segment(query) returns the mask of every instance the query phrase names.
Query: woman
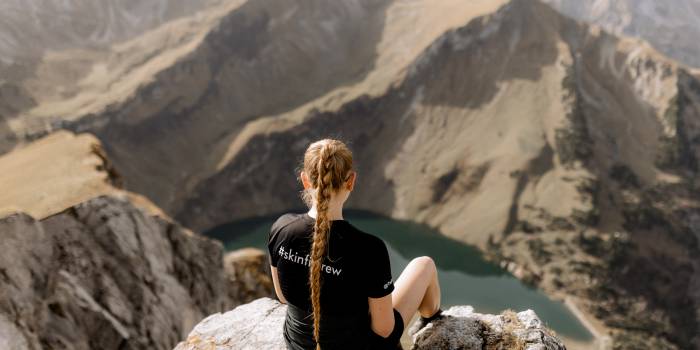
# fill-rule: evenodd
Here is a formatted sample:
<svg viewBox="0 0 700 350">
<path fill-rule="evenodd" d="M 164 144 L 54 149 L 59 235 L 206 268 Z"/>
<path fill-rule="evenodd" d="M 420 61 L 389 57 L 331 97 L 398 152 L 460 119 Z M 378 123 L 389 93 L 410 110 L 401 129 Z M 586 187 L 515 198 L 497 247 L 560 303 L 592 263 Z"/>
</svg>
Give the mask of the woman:
<svg viewBox="0 0 700 350">
<path fill-rule="evenodd" d="M 309 145 L 304 155 L 303 168 L 299 175 L 304 188 L 302 197 L 310 209 L 306 214 L 288 213 L 279 217 L 271 227 L 268 245 L 274 287 L 279 300 L 288 305 L 283 332 L 289 349 L 400 349 L 399 340 L 405 328 L 417 310 L 420 314 L 422 325 L 440 315 L 440 289 L 433 260 L 428 257 L 420 257 L 412 260 L 393 284 L 387 247 L 382 240 L 355 227 L 343 218 L 342 208 L 354 186 L 357 174 L 353 169 L 352 153 L 341 140 L 323 139 Z"/>
</svg>

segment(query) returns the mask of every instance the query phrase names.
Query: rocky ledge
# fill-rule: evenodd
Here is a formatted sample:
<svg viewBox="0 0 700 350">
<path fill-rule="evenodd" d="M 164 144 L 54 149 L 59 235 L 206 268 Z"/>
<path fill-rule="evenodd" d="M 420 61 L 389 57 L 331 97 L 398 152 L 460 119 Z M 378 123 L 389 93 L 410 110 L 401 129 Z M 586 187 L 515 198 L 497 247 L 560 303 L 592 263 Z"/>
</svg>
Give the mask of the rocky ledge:
<svg viewBox="0 0 700 350">
<path fill-rule="evenodd" d="M 550 330 L 546 328 L 532 310 L 517 313 L 510 311 L 497 315 L 475 313 L 471 306 L 454 306 L 444 312 L 445 317 L 434 321 L 417 331 L 408 330 L 413 339 L 412 350 L 429 349 L 485 349 L 562 350 L 566 347 Z M 198 324 L 184 341 L 177 345 L 176 350 L 195 350 L 214 349 L 221 350 L 236 349 L 279 350 L 286 349 L 282 333 L 282 328 L 287 306 L 269 298 L 261 298 L 240 306 L 225 313 L 218 313 L 211 315 Z"/>
<path fill-rule="evenodd" d="M 205 316 L 272 293 L 272 284 L 265 268 L 267 264 L 262 251 L 246 250 L 225 255 L 221 243 L 198 235 L 174 222 L 148 213 L 136 207 L 126 198 L 105 195 L 96 197 L 40 220 L 24 213 L 15 213 L 0 219 L 0 346 L 2 350 L 56 349 L 99 350 L 171 349 Z"/>
</svg>

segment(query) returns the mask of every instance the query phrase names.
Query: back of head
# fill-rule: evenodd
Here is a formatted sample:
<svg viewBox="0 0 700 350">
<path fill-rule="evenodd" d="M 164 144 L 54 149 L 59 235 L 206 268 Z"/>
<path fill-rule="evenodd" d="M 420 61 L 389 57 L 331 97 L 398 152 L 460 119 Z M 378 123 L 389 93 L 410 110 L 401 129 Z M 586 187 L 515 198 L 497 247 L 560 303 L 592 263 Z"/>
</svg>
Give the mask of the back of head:
<svg viewBox="0 0 700 350">
<path fill-rule="evenodd" d="M 323 257 L 325 255 L 330 227 L 330 222 L 328 218 L 328 211 L 331 195 L 337 192 L 343 183 L 349 179 L 353 166 L 352 153 L 344 143 L 338 140 L 330 139 L 322 139 L 309 145 L 304 155 L 303 168 L 311 183 L 311 188 L 304 192 L 304 201 L 310 206 L 315 203 L 317 211 L 316 221 L 314 225 L 313 241 L 311 251 L 311 262 L 309 280 L 314 320 L 314 335 L 318 345 L 319 340 L 320 308 L 320 290 L 321 268 Z M 319 344 L 316 350 L 320 349 Z"/>
</svg>

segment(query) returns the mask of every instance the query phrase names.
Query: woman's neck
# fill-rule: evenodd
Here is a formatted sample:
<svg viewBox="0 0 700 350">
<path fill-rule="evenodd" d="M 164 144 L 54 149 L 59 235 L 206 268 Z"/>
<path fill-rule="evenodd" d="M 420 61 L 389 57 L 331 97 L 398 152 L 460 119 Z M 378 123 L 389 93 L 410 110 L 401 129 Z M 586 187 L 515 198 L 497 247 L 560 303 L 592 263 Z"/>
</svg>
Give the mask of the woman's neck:
<svg viewBox="0 0 700 350">
<path fill-rule="evenodd" d="M 336 206 L 330 205 L 327 214 L 328 220 L 343 220 L 342 210 L 342 206 Z M 317 216 L 317 210 L 315 205 L 314 204 L 308 212 L 308 215 L 312 217 L 312 218 L 316 218 Z"/>
</svg>

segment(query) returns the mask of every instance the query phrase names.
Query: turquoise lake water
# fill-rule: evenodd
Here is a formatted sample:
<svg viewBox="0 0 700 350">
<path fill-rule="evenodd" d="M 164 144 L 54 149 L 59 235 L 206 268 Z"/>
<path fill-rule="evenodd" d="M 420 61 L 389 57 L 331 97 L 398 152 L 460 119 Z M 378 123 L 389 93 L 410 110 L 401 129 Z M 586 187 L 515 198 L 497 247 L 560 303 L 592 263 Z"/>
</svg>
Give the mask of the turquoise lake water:
<svg viewBox="0 0 700 350">
<path fill-rule="evenodd" d="M 561 302 L 550 299 L 542 292 L 526 285 L 498 266 L 485 260 L 477 249 L 441 235 L 425 225 L 391 219 L 362 211 L 343 210 L 344 219 L 360 229 L 383 239 L 387 244 L 391 260 L 392 273 L 395 280 L 411 259 L 418 256 L 426 255 L 432 257 L 438 267 L 442 296 L 443 310 L 453 305 L 471 305 L 479 313 L 499 313 L 506 308 L 520 311 L 532 308 L 542 320 L 559 334 L 569 338 L 581 341 L 592 340 L 592 335 Z M 227 251 L 245 247 L 255 247 L 265 251 L 270 226 L 279 215 L 227 223 L 211 230 L 205 234 L 223 241 Z"/>
</svg>

